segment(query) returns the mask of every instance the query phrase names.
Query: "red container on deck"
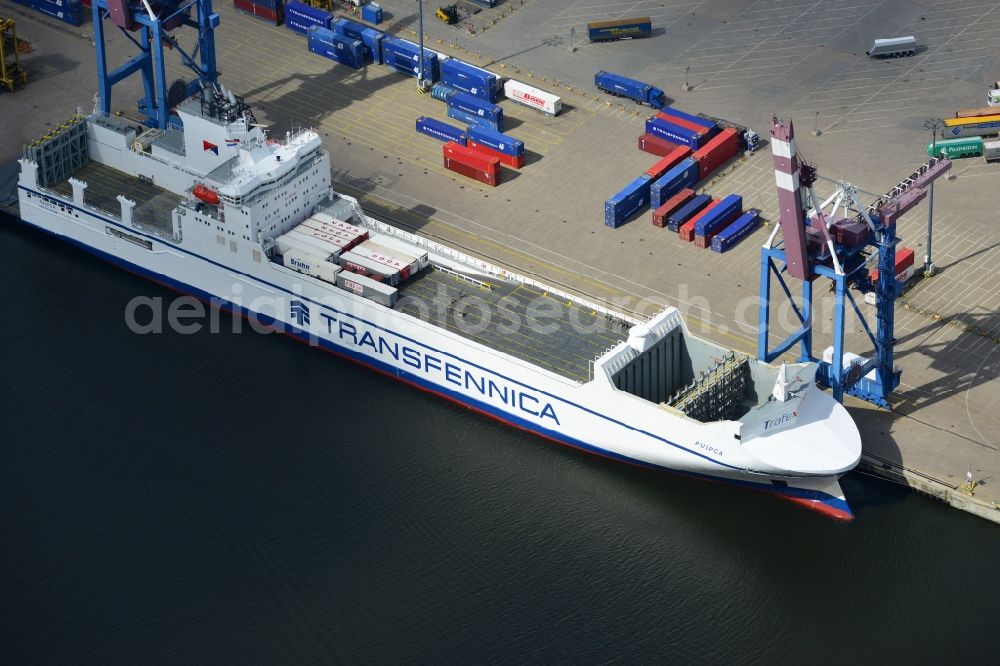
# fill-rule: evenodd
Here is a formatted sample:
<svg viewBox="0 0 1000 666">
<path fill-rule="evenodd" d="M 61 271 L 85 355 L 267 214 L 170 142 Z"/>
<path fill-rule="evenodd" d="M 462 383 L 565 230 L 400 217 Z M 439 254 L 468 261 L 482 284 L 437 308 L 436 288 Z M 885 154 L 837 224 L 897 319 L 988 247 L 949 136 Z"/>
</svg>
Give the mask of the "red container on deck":
<svg viewBox="0 0 1000 666">
<path fill-rule="evenodd" d="M 486 146 L 471 139 L 467 139 L 467 147 L 490 157 L 494 157 L 498 159 L 500 163 L 514 168 L 520 168 L 524 166 L 525 161 L 525 157 L 523 153 L 516 157 L 502 153 L 488 146 Z"/>
<path fill-rule="evenodd" d="M 669 170 L 681 161 L 689 156 L 691 152 L 690 148 L 686 146 L 677 146 L 675 149 L 655 163 L 650 169 L 646 170 L 645 174 L 649 176 L 654 180 L 659 179 Z"/>
<path fill-rule="evenodd" d="M 277 4 L 278 9 L 275 10 L 247 0 L 233 0 L 233 6 L 238 10 L 242 12 L 266 21 L 274 25 L 279 25 L 282 23 L 283 15 L 282 5 Z"/>
<path fill-rule="evenodd" d="M 656 117 L 666 121 L 704 135 L 708 133 L 709 125 L 700 125 L 683 118 L 659 111 L 656 115 Z"/>
<path fill-rule="evenodd" d="M 682 240 L 689 242 L 694 241 L 694 234 L 695 224 L 709 211 L 720 203 L 720 199 L 715 199 L 681 226 L 679 230 L 679 234 Z"/>
<path fill-rule="evenodd" d="M 661 206 L 654 211 L 652 215 L 652 222 L 654 226 L 663 227 L 667 225 L 667 217 L 694 196 L 695 192 L 691 188 L 686 188 L 671 197 Z"/>
<path fill-rule="evenodd" d="M 678 147 L 677 145 L 657 136 L 648 133 L 644 133 L 638 139 L 638 148 L 643 151 L 662 157 L 669 155 L 674 150 Z"/>
<path fill-rule="evenodd" d="M 499 159 L 484 154 L 452 142 L 447 142 L 443 148 L 443 159 L 445 168 L 491 186 L 495 186 L 500 182 L 499 167 Z"/>
<path fill-rule="evenodd" d="M 738 135 L 735 129 L 725 128 L 691 155 L 699 164 L 699 180 L 703 180 L 727 161 L 736 155 L 738 148 Z"/>
</svg>

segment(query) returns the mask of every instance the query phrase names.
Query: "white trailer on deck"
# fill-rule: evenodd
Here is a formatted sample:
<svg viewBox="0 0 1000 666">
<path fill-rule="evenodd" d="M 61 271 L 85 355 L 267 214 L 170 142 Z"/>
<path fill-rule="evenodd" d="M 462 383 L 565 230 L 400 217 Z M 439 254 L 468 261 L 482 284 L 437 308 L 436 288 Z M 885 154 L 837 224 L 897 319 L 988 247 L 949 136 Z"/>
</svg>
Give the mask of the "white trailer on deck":
<svg viewBox="0 0 1000 666">
<path fill-rule="evenodd" d="M 917 42 L 914 36 L 907 36 L 887 39 L 875 39 L 870 50 L 865 53 L 871 57 L 883 58 L 888 57 L 913 56 L 917 48 Z"/>
</svg>

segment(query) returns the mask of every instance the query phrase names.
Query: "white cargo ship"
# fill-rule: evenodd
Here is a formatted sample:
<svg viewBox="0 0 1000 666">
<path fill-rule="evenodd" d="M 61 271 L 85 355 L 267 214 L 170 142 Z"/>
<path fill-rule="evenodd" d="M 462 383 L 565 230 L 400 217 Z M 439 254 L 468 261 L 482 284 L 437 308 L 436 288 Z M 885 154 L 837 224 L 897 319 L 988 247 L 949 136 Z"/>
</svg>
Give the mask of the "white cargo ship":
<svg viewBox="0 0 1000 666">
<path fill-rule="evenodd" d="M 691 335 L 677 310 L 670 308 L 643 322 L 366 216 L 355 199 L 332 191 L 330 158 L 313 130 L 296 131 L 280 141 L 267 137 L 241 99 L 223 90 L 206 100 L 194 96 L 176 108 L 184 129 L 153 130 L 124 119 L 97 114 L 77 117 L 24 150 L 18 184 L 20 218 L 125 269 L 249 317 L 255 317 L 300 339 L 545 438 L 620 461 L 769 492 L 843 519 L 852 516 L 837 479 L 859 462 L 860 433 L 844 408 L 815 386 L 812 363 L 773 367 Z"/>
</svg>

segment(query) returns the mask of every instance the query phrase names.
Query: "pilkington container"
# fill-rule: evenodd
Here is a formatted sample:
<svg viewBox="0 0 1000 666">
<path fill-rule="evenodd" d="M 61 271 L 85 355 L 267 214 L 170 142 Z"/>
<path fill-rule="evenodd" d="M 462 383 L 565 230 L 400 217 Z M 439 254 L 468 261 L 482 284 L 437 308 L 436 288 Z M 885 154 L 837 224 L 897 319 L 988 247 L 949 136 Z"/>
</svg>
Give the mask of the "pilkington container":
<svg viewBox="0 0 1000 666">
<path fill-rule="evenodd" d="M 463 111 L 457 108 L 449 106 L 447 110 L 447 115 L 451 118 L 461 121 L 470 126 L 477 126 L 484 127 L 498 131 L 503 131 L 502 116 L 496 121 L 487 118 Z"/>
<path fill-rule="evenodd" d="M 681 161 L 660 178 L 652 182 L 650 188 L 650 207 L 655 209 L 661 206 L 669 198 L 684 188 L 692 188 L 698 181 L 698 165 L 693 159 L 688 158 Z"/>
<path fill-rule="evenodd" d="M 699 164 L 699 180 L 703 180 L 727 161 L 737 155 L 739 138 L 736 130 L 731 128 L 725 128 L 708 141 L 700 148 L 694 152 L 692 156 Z"/>
<path fill-rule="evenodd" d="M 491 186 L 496 186 L 500 181 L 499 166 L 499 160 L 468 149 L 453 142 L 448 142 L 443 148 L 443 155 L 445 168 Z"/>
<path fill-rule="evenodd" d="M 660 228 L 667 226 L 667 218 L 670 214 L 689 201 L 696 194 L 691 188 L 685 188 L 671 197 L 659 207 L 653 211 L 652 218 L 653 225 Z"/>
<path fill-rule="evenodd" d="M 446 142 L 450 141 L 465 146 L 467 142 L 468 135 L 461 129 L 454 126 L 432 118 L 422 117 L 416 119 L 416 131 L 432 137 L 441 141 Z"/>
<path fill-rule="evenodd" d="M 742 195 L 732 194 L 720 199 L 719 204 L 698 219 L 694 226 L 694 240 L 696 247 L 707 248 L 713 236 L 742 214 Z"/>
<path fill-rule="evenodd" d="M 720 200 L 713 200 L 679 227 L 679 235 L 681 239 L 686 242 L 692 242 L 695 236 L 694 231 L 697 223 L 719 205 Z"/>
<path fill-rule="evenodd" d="M 669 154 L 678 147 L 678 144 L 669 141 L 661 137 L 648 133 L 644 133 L 638 137 L 638 148 L 643 151 L 654 155 L 662 157 Z"/>
<path fill-rule="evenodd" d="M 748 210 L 712 238 L 711 248 L 714 252 L 723 253 L 735 246 L 743 239 L 748 236 L 762 224 L 757 210 Z"/>
<path fill-rule="evenodd" d="M 287 2 L 284 7 L 285 24 L 288 29 L 301 34 L 306 34 L 310 26 L 316 25 L 325 28 L 329 28 L 334 16 L 328 11 L 310 6 L 299 2 Z"/>
<path fill-rule="evenodd" d="M 648 206 L 651 178 L 644 174 L 630 183 L 621 191 L 606 201 L 605 206 L 605 224 L 610 227 L 615 228 L 622 225 L 629 217 L 642 208 Z"/>
<path fill-rule="evenodd" d="M 646 133 L 653 134 L 676 144 L 689 146 L 693 150 L 700 148 L 707 140 L 707 136 L 701 132 L 684 127 L 658 117 L 654 116 L 648 118 L 645 125 Z"/>
<path fill-rule="evenodd" d="M 386 307 L 393 307 L 398 297 L 398 290 L 394 287 L 379 282 L 365 276 L 341 271 L 337 276 L 337 286 L 341 288 L 378 303 Z"/>
<path fill-rule="evenodd" d="M 500 90 L 500 79 L 496 74 L 451 57 L 450 59 L 440 64 L 440 81 L 451 87 L 489 102 L 496 103 Z"/>
<path fill-rule="evenodd" d="M 711 197 L 705 194 L 701 194 L 693 197 L 686 203 L 672 213 L 667 216 L 667 228 L 672 231 L 677 232 L 680 226 L 688 220 L 692 216 L 709 204 Z"/>
<path fill-rule="evenodd" d="M 690 148 L 686 146 L 678 146 L 670 153 L 659 160 L 652 166 L 645 173 L 655 180 L 660 178 L 681 161 L 686 158 L 691 154 Z"/>
</svg>

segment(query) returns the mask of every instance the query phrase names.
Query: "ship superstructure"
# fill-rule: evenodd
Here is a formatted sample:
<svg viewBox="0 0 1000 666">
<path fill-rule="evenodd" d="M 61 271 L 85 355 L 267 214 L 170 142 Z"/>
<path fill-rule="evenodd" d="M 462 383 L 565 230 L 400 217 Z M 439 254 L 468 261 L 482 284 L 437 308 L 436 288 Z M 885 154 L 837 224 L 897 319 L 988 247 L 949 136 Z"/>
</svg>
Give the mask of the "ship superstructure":
<svg viewBox="0 0 1000 666">
<path fill-rule="evenodd" d="M 183 128 L 152 129 L 100 113 L 75 118 L 44 140 L 25 148 L 18 187 L 21 219 L 123 267 L 246 316 L 256 317 L 301 339 L 536 434 L 618 460 L 772 492 L 844 519 L 851 514 L 836 479 L 860 460 L 860 437 L 846 410 L 815 386 L 815 364 L 770 365 L 693 336 L 674 307 L 644 322 L 367 216 L 355 199 L 332 191 L 330 159 L 315 131 L 301 130 L 274 140 L 258 125 L 242 100 L 220 87 L 212 95 L 192 97 L 175 108 Z"/>
</svg>

